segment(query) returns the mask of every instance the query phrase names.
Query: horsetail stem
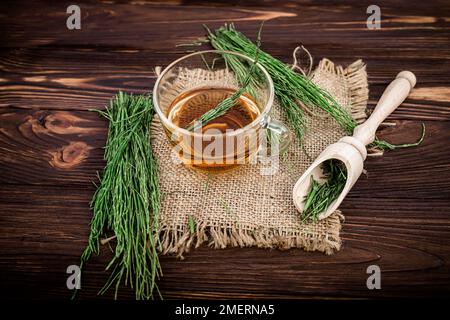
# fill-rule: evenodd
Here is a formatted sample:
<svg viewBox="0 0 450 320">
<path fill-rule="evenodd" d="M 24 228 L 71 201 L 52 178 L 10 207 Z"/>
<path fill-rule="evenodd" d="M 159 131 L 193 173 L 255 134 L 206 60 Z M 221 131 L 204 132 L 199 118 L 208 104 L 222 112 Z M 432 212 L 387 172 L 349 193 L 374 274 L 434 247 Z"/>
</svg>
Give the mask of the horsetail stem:
<svg viewBox="0 0 450 320">
<path fill-rule="evenodd" d="M 415 143 L 397 144 L 392 144 L 386 141 L 376 138 L 374 142 L 368 146 L 370 147 L 368 148 L 373 147 L 377 148 L 381 150 L 393 150 L 403 148 L 415 147 L 421 144 L 424 140 L 426 131 L 425 124 L 422 123 L 422 131 L 421 136 L 418 141 L 414 142 Z"/>
</svg>

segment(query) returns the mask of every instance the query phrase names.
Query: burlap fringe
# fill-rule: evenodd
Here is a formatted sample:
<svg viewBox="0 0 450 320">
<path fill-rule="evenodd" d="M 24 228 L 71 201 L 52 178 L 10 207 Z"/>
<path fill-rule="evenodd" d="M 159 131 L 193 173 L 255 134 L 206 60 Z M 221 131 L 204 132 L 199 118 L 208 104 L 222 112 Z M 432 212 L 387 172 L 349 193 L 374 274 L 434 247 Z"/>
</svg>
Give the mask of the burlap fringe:
<svg viewBox="0 0 450 320">
<path fill-rule="evenodd" d="M 339 234 L 344 217 L 340 211 L 336 211 L 329 219 L 329 230 L 334 230 L 325 234 L 323 238 L 309 237 L 304 236 L 311 233 L 305 228 L 304 232 L 299 231 L 298 234 L 285 234 L 276 229 L 268 230 L 253 230 L 237 225 L 213 226 L 208 222 L 203 220 L 196 223 L 195 231 L 193 232 L 186 226 L 171 226 L 166 224 L 162 226 L 159 233 L 160 245 L 160 250 L 162 254 L 176 254 L 178 258 L 184 259 L 183 254 L 189 252 L 192 247 L 197 248 L 206 243 L 211 247 L 215 249 L 223 249 L 227 247 L 254 247 L 286 250 L 292 248 L 301 248 L 306 251 L 319 251 L 329 255 L 340 249 L 342 242 Z"/>
<path fill-rule="evenodd" d="M 367 78 L 366 65 L 362 60 L 357 60 L 346 68 L 345 69 L 341 66 L 337 66 L 331 61 L 325 58 L 320 61 L 317 69 L 340 76 L 346 79 L 346 84 L 348 85 L 349 99 L 351 107 L 350 113 L 357 123 L 363 123 L 367 119 L 366 109 L 369 93 Z"/>
<path fill-rule="evenodd" d="M 358 124 L 364 122 L 367 118 L 366 109 L 369 96 L 369 91 L 368 87 L 366 67 L 365 63 L 361 60 L 357 60 L 349 66 L 344 70 L 344 74 L 347 79 L 347 83 L 349 86 L 350 99 L 351 107 L 351 112 L 352 116 Z"/>
</svg>

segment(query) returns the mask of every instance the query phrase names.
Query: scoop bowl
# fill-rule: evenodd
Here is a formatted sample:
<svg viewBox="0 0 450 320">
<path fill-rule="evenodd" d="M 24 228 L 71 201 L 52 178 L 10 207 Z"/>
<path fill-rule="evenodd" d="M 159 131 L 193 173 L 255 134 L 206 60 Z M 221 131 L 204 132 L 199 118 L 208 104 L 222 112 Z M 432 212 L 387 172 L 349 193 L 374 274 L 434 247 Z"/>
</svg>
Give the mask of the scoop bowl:
<svg viewBox="0 0 450 320">
<path fill-rule="evenodd" d="M 311 176 L 320 183 L 325 182 L 324 175 L 321 166 L 323 162 L 332 159 L 337 159 L 344 163 L 347 173 L 347 180 L 343 190 L 339 197 L 324 211 L 317 217 L 320 219 L 324 219 L 333 213 L 339 206 L 347 194 L 356 182 L 363 170 L 363 163 L 365 156 L 354 146 L 342 140 L 329 146 L 323 151 L 313 163 L 304 173 L 296 183 L 293 189 L 293 198 L 294 204 L 298 211 L 302 212 L 304 208 L 304 201 L 309 191 L 311 184 Z"/>
</svg>

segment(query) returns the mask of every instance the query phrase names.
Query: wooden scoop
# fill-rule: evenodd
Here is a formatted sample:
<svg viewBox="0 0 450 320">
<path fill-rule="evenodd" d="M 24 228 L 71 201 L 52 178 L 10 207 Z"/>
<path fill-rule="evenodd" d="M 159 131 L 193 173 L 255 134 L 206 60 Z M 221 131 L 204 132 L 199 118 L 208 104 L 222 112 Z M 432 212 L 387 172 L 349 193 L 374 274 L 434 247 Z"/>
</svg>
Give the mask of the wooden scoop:
<svg viewBox="0 0 450 320">
<path fill-rule="evenodd" d="M 401 71 L 385 90 L 374 110 L 370 117 L 362 124 L 357 126 L 354 130 L 353 136 L 347 136 L 342 138 L 337 142 L 327 147 L 317 158 L 296 183 L 293 189 L 293 200 L 296 207 L 301 213 L 303 211 L 305 198 L 310 188 L 311 180 L 311 174 L 315 180 L 320 182 L 324 180 L 321 165 L 323 162 L 331 159 L 337 159 L 341 161 L 345 164 L 347 171 L 347 180 L 344 189 L 340 195 L 326 210 L 319 214 L 319 219 L 324 219 L 333 213 L 338 207 L 357 180 L 361 174 L 363 169 L 363 163 L 367 155 L 366 146 L 374 141 L 377 128 L 406 98 L 416 83 L 416 77 L 411 71 Z"/>
</svg>

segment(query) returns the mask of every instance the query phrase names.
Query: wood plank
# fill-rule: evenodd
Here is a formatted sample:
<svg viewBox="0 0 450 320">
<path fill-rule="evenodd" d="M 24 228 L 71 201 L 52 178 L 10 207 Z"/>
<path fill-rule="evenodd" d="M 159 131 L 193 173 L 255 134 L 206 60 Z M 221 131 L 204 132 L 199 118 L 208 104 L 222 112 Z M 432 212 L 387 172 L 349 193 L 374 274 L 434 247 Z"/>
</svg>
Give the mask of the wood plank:
<svg viewBox="0 0 450 320">
<path fill-rule="evenodd" d="M 87 15 L 96 18 L 106 16 L 105 25 L 87 27 L 91 33 L 69 32 L 63 27 L 55 25 L 64 22 L 64 15 L 58 6 L 47 3 L 45 12 L 37 8 L 16 4 L 16 13 L 6 17 L 5 22 L 6 37 L 19 37 L 21 49 L 3 50 L 1 61 L 5 95 L 0 101 L 1 105 L 24 107 L 38 107 L 44 105 L 62 109 L 62 100 L 66 107 L 87 108 L 104 105 L 109 97 L 119 89 L 143 91 L 151 89 L 154 79 L 153 66 L 166 64 L 183 54 L 184 48 L 175 48 L 177 44 L 191 41 L 204 34 L 201 23 L 211 21 L 216 26 L 221 25 L 221 19 L 245 21 L 239 29 L 250 36 L 256 34 L 258 19 L 278 17 L 280 13 L 242 8 L 219 8 L 213 11 L 201 6 L 178 7 L 171 5 L 152 4 L 144 5 L 128 4 L 112 5 L 107 3 L 86 5 Z M 424 85 L 422 97 L 430 95 L 429 87 L 438 82 L 449 82 L 446 76 L 450 67 L 446 61 L 449 55 L 448 40 L 448 22 L 426 6 L 408 8 L 408 16 L 394 16 L 405 13 L 401 5 L 382 6 L 387 16 L 387 26 L 380 31 L 374 32 L 366 29 L 364 22 L 364 6 L 312 6 L 307 3 L 291 4 L 280 4 L 284 17 L 268 22 L 264 31 L 263 45 L 270 52 L 286 61 L 290 61 L 293 48 L 300 42 L 304 43 L 316 58 L 327 57 L 339 63 L 349 63 L 361 56 L 368 62 L 371 84 L 387 84 L 395 74 L 384 70 L 412 69 L 417 75 L 420 84 Z M 30 49 L 22 48 L 27 39 L 39 42 L 40 32 L 51 32 L 51 36 L 45 35 L 44 45 Z M 188 20 L 177 20 L 184 25 L 182 29 L 175 24 L 167 24 L 167 15 L 174 16 L 181 15 Z M 448 95 L 448 85 L 435 93 L 440 99 L 434 99 L 433 94 L 427 99 L 440 101 Z M 116 23 L 115 17 L 126 13 L 133 17 L 126 25 Z M 33 21 L 46 15 L 52 15 L 39 30 L 35 28 Z M 15 34 L 16 24 L 7 20 L 21 17 L 24 25 Z M 391 30 L 390 24 L 399 25 L 407 30 Z M 7 38 L 5 43 L 11 48 L 14 44 L 13 39 Z M 133 35 L 121 36 L 129 30 L 132 23 Z M 23 27 L 31 29 L 24 40 Z M 144 36 L 158 41 L 140 41 Z M 441 105 L 448 114 L 448 103 Z M 292 33 L 301 34 L 301 38 L 292 37 Z M 167 37 L 166 34 L 177 34 L 177 37 Z M 24 102 L 34 95 L 27 106 Z M 443 4 L 443 14 L 448 6 Z M 35 9 L 39 15 L 30 14 Z M 79 92 L 78 87 L 82 90 L 85 96 Z M 154 28 L 149 28 L 149 21 Z M 120 44 L 115 43 L 120 38 Z"/>
<path fill-rule="evenodd" d="M 31 111 L 16 109 L 10 109 L 1 111 L 0 148 L 2 154 L 0 158 L 1 170 L 5 183 L 27 183 L 56 185 L 62 183 L 71 183 L 89 185 L 95 180 L 96 172 L 104 167 L 103 156 L 107 130 L 107 121 L 101 119 L 99 115 L 93 112 L 43 111 Z"/>
<path fill-rule="evenodd" d="M 342 43 L 359 36 L 367 38 L 366 9 L 370 2 L 349 5 L 332 3 L 321 5 L 302 2 L 297 5 L 280 5 L 264 9 L 252 6 L 226 7 L 218 7 L 214 8 L 202 6 L 178 6 L 156 3 L 132 2 L 128 4 L 116 3 L 86 3 L 82 5 L 82 28 L 79 32 L 67 30 L 65 6 L 56 3 L 46 2 L 46 4 L 21 2 L 15 1 L 11 14 L 5 16 L 1 23 L 2 30 L 7 30 L 4 43 L 10 47 L 20 47 L 34 45 L 45 45 L 56 42 L 60 45 L 89 44 L 106 46 L 117 45 L 138 48 L 164 48 L 172 43 L 175 36 L 183 37 L 187 35 L 192 36 L 191 31 L 192 25 L 199 29 L 203 22 L 216 26 L 224 20 L 247 23 L 255 21 L 268 20 L 277 25 L 282 41 L 286 38 L 292 39 L 292 32 L 298 31 L 294 27 L 304 25 L 311 31 L 304 34 L 305 38 L 320 41 L 314 32 L 318 26 L 331 33 L 339 31 L 341 36 L 334 43 Z M 384 38 L 387 32 L 392 32 L 398 38 L 390 43 L 401 46 L 401 36 L 411 37 L 411 30 L 414 30 L 413 37 L 425 37 L 428 41 L 438 38 L 439 33 L 445 34 L 447 25 L 444 18 L 448 16 L 449 8 L 448 4 L 443 3 L 440 11 L 430 10 L 425 4 L 410 6 L 391 4 L 383 4 L 383 28 L 378 32 L 372 32 L 371 37 Z M 20 25 L 16 24 L 17 18 L 22 21 Z M 126 23 L 119 19 L 126 16 Z M 156 38 L 159 42 L 150 41 Z M 35 28 L 39 24 L 41 28 Z"/>
<path fill-rule="evenodd" d="M 153 67 L 166 65 L 183 54 L 179 52 L 161 55 L 147 50 L 127 52 L 106 52 L 96 49 L 88 50 L 84 49 L 50 48 L 43 48 L 3 50 L 0 56 L 0 107 L 9 107 L 43 109 L 62 109 L 85 110 L 95 108 L 103 108 L 117 91 L 122 90 L 139 93 L 150 92 L 156 79 Z M 449 104 L 450 86 L 446 80 L 443 85 L 439 79 L 450 70 L 450 65 L 430 59 L 425 59 L 420 56 L 407 62 L 399 56 L 382 59 L 377 58 L 378 53 L 374 52 L 375 57 L 370 57 L 371 50 L 367 50 L 365 60 L 367 64 L 370 83 L 370 104 L 374 104 L 386 86 L 401 69 L 409 69 L 415 72 L 418 78 L 417 88 L 398 111 L 393 115 L 398 119 L 450 120 L 450 108 Z M 358 58 L 345 59 L 332 53 L 330 55 L 321 53 L 319 48 L 316 60 L 322 56 L 329 58 L 338 63 L 349 64 Z M 287 62 L 291 60 L 290 49 L 281 56 Z M 316 49 L 313 45 L 311 52 L 315 54 Z M 443 72 L 435 72 L 439 67 Z"/>
<path fill-rule="evenodd" d="M 344 247 L 342 251 L 332 256 L 295 250 L 283 251 L 248 248 L 242 249 L 210 250 L 205 247 L 191 251 L 182 262 L 172 256 L 161 257 L 164 276 L 160 284 L 164 297 L 171 298 L 191 296 L 200 298 L 309 297 L 313 296 L 336 297 L 420 296 L 449 294 L 450 224 L 447 217 L 450 207 L 447 199 L 429 199 L 425 202 L 411 204 L 410 199 L 401 199 L 349 197 L 344 204 L 343 210 L 347 212 L 343 235 Z M 93 188 L 81 189 L 35 186 L 13 186 L 3 185 L 0 190 L 0 198 L 11 200 L 0 202 L 0 237 L 2 244 L 0 251 L 0 273 L 9 275 L 3 282 L 4 293 L 33 297 L 39 289 L 41 299 L 53 296 L 68 298 L 71 292 L 65 288 L 66 269 L 69 264 L 78 264 L 79 256 L 86 243 L 90 216 L 89 203 Z M 93 297 L 106 280 L 107 274 L 102 270 L 111 256 L 105 247 L 100 256 L 92 259 L 83 278 L 81 298 Z M 366 267 L 372 264 L 379 264 L 382 270 L 382 292 L 368 291 L 365 285 L 367 276 Z M 124 290 L 121 298 L 133 299 L 131 290 Z"/>
</svg>

